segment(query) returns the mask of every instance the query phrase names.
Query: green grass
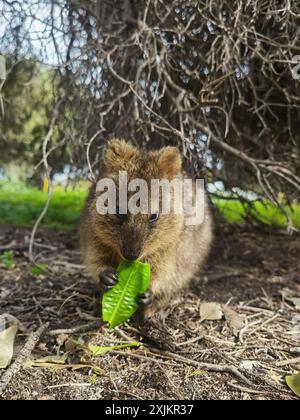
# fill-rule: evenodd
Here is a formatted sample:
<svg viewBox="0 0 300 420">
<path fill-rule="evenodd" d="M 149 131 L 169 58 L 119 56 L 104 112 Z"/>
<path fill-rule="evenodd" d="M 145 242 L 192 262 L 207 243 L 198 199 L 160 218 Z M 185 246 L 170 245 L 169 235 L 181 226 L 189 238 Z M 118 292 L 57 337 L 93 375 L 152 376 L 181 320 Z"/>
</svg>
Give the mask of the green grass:
<svg viewBox="0 0 300 420">
<path fill-rule="evenodd" d="M 47 194 L 34 188 L 26 187 L 20 184 L 11 184 L 7 182 L 0 182 L 0 224 L 20 226 L 32 227 L 41 213 L 45 205 L 47 198 Z M 49 209 L 42 223 L 42 226 L 53 229 L 62 230 L 70 230 L 74 228 L 79 221 L 81 209 L 83 207 L 87 192 L 83 190 L 65 192 L 60 188 L 55 189 Z"/>
<path fill-rule="evenodd" d="M 13 269 L 15 265 L 14 260 L 14 253 L 11 251 L 7 251 L 0 255 L 0 262 L 5 266 L 7 270 L 9 270 Z"/>
<path fill-rule="evenodd" d="M 27 187 L 21 184 L 12 184 L 8 182 L 0 181 L 0 224 L 19 226 L 32 227 L 41 213 L 47 200 L 47 194 L 35 188 Z M 78 224 L 81 211 L 87 195 L 88 185 L 74 190 L 64 191 L 61 187 L 56 187 L 53 196 L 48 212 L 43 221 L 41 226 L 48 228 L 59 230 L 73 230 Z M 285 217 L 280 210 L 268 202 L 257 201 L 252 203 L 251 211 L 253 217 L 265 224 L 277 227 L 284 227 L 287 225 Z M 214 204 L 229 223 L 236 223 L 245 224 L 249 213 L 239 200 L 213 199 Z M 295 227 L 300 228 L 300 204 L 293 206 L 291 210 L 286 206 L 286 211 L 290 214 Z"/>
<path fill-rule="evenodd" d="M 213 199 L 214 204 L 226 220 L 231 223 L 245 224 L 248 219 L 256 220 L 268 226 L 281 227 L 287 227 L 287 222 L 286 217 L 279 208 L 276 207 L 268 201 L 255 201 L 250 204 L 244 205 L 238 200 L 229 200 L 216 198 L 218 199 Z M 288 206 L 284 206 L 285 211 L 290 217 L 293 222 L 293 224 L 296 228 L 300 228 L 300 204 L 295 204 L 290 207 Z"/>
</svg>

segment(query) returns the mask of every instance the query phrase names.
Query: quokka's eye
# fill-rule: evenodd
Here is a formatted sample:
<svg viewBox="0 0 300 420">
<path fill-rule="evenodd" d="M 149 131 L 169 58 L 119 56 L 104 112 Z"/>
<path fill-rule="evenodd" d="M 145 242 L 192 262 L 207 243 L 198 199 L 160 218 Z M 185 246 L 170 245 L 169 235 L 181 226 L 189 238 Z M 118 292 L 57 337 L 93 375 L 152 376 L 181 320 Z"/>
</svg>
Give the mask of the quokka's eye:
<svg viewBox="0 0 300 420">
<path fill-rule="evenodd" d="M 153 223 L 155 223 L 159 218 L 159 213 L 155 213 L 151 214 L 150 218 L 150 222 Z"/>
</svg>

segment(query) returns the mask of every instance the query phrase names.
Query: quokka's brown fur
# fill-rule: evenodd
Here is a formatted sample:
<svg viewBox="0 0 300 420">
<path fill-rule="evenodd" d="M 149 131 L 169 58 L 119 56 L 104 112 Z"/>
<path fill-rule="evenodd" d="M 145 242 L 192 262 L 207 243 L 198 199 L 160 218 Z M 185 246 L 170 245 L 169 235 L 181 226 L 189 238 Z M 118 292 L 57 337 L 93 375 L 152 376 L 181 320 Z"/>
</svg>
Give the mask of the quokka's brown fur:
<svg viewBox="0 0 300 420">
<path fill-rule="evenodd" d="M 111 268 L 116 269 L 120 261 L 124 259 L 124 254 L 132 250 L 139 255 L 140 260 L 150 263 L 152 272 L 151 287 L 155 300 L 146 310 L 146 316 L 150 316 L 155 312 L 169 303 L 181 290 L 189 285 L 190 281 L 199 271 L 202 267 L 210 249 L 212 238 L 212 223 L 210 211 L 205 197 L 205 219 L 202 225 L 189 226 L 185 224 L 185 215 L 171 214 L 162 214 L 154 224 L 149 221 L 149 215 L 140 214 L 136 215 L 129 215 L 126 220 L 121 222 L 117 215 L 99 215 L 96 208 L 97 195 L 95 185 L 91 190 L 82 216 L 81 231 L 81 248 L 84 262 L 90 275 L 95 282 L 99 282 L 100 273 Z M 148 151 L 137 148 L 122 140 L 114 139 L 109 142 L 106 150 L 105 161 L 105 169 L 101 177 L 117 179 L 119 171 L 127 171 L 128 181 L 135 178 L 145 179 L 150 186 L 151 179 L 166 179 L 171 180 L 177 177 L 181 178 L 185 176 L 182 170 L 181 156 L 177 148 L 167 147 L 157 151 Z"/>
</svg>

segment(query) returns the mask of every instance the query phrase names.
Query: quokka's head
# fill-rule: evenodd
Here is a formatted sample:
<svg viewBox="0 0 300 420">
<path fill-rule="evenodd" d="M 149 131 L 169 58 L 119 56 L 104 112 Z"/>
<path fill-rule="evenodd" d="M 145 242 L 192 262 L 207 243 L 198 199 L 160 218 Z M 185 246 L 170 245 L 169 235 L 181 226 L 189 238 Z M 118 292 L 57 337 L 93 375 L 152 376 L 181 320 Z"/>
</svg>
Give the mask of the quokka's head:
<svg viewBox="0 0 300 420">
<path fill-rule="evenodd" d="M 163 181 L 166 185 L 176 179 L 181 178 L 182 170 L 182 163 L 179 150 L 174 147 L 166 147 L 157 151 L 147 151 L 136 147 L 122 140 L 114 139 L 108 143 L 105 155 L 105 170 L 100 183 L 107 179 L 113 182 L 116 188 L 116 194 L 106 191 L 109 196 L 104 196 L 102 188 L 96 192 L 95 199 L 91 203 L 91 209 L 95 233 L 104 244 L 112 249 L 122 259 L 132 261 L 140 259 L 145 260 L 151 255 L 163 252 L 172 246 L 176 245 L 183 227 L 183 214 L 175 214 L 174 207 L 174 190 L 171 185 L 170 189 L 159 188 L 159 194 L 153 194 L 153 180 Z M 115 202 L 116 214 L 107 214 L 99 213 L 99 199 L 103 203 L 106 199 L 105 205 Z M 126 206 L 129 210 L 124 214 L 124 201 L 120 200 L 119 191 L 124 185 L 127 192 Z M 170 191 L 170 212 L 163 211 L 163 199 L 168 191 Z M 120 179 L 120 171 L 126 179 L 126 186 Z M 131 184 L 133 191 L 127 191 Z M 141 179 L 143 184 L 140 189 Z M 135 211 L 131 211 L 133 205 Z"/>
</svg>

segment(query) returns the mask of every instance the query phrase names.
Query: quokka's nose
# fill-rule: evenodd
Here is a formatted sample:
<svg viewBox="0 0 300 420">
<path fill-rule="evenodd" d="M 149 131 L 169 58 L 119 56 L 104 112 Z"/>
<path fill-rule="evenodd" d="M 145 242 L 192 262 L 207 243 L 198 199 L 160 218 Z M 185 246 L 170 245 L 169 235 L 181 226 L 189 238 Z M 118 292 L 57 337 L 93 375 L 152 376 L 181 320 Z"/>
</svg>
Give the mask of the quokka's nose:
<svg viewBox="0 0 300 420">
<path fill-rule="evenodd" d="M 140 252 L 136 251 L 126 251 L 128 252 L 124 252 L 124 256 L 126 260 L 130 261 L 134 261 L 138 259 L 140 255 Z"/>
<path fill-rule="evenodd" d="M 126 254 L 123 256 L 127 259 L 126 260 L 130 261 L 134 261 L 138 259 L 139 255 L 140 254 L 135 253 L 137 254 Z"/>
</svg>

